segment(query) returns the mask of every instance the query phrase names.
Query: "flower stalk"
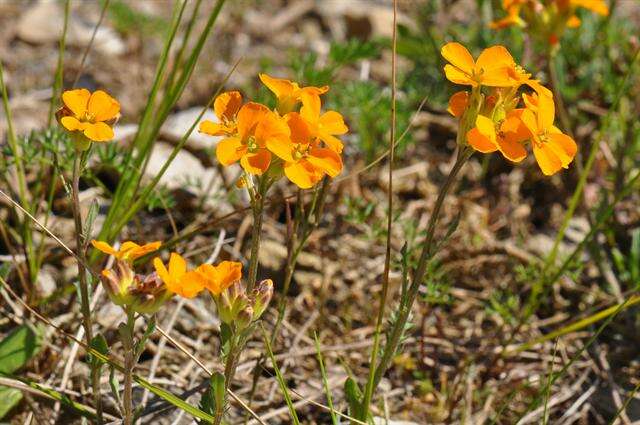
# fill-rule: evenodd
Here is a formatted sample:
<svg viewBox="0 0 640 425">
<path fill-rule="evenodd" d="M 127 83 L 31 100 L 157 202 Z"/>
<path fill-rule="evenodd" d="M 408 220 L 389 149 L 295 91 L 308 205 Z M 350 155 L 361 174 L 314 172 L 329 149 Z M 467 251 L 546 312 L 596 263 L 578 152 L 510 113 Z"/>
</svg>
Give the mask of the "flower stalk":
<svg viewBox="0 0 640 425">
<path fill-rule="evenodd" d="M 400 343 L 411 310 L 416 299 L 421 285 L 424 279 L 430 260 L 434 254 L 433 245 L 435 230 L 445 198 L 456 179 L 460 171 L 474 152 L 468 147 L 461 147 L 457 155 L 456 161 L 445 181 L 441 187 L 428 223 L 426 239 L 423 243 L 420 257 L 411 283 L 405 296 L 400 301 L 397 319 L 393 324 L 383 350 L 380 360 L 376 366 L 373 378 L 373 391 L 377 387 L 384 374 L 390 365 Z"/>
<path fill-rule="evenodd" d="M 133 373 L 137 359 L 134 346 L 135 311 L 128 305 L 125 309 L 127 317 L 126 324 L 121 324 L 119 329 L 124 351 L 124 372 L 123 407 L 123 423 L 126 425 L 133 425 L 134 420 L 133 407 Z"/>
<path fill-rule="evenodd" d="M 72 183 L 72 200 L 75 229 L 76 247 L 77 254 L 80 260 L 77 263 L 80 294 L 80 299 L 81 313 L 83 317 L 83 324 L 87 346 L 91 346 L 93 339 L 93 335 L 91 315 L 89 295 L 89 286 L 83 264 L 86 264 L 86 243 L 87 237 L 83 242 L 83 228 L 79 197 L 79 183 L 84 153 L 77 149 L 75 153 L 73 168 Z M 99 370 L 91 361 L 91 381 L 95 407 L 97 413 L 98 423 L 102 423 L 102 403 L 101 398 Z"/>
</svg>

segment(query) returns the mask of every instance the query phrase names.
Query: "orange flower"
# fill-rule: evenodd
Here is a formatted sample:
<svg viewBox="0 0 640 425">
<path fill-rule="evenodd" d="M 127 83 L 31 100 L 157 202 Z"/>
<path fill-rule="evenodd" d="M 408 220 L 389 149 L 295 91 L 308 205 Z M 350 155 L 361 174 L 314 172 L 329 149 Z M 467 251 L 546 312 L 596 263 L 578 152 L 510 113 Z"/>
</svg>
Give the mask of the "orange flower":
<svg viewBox="0 0 640 425">
<path fill-rule="evenodd" d="M 107 243 L 102 241 L 92 240 L 91 243 L 95 248 L 104 253 L 111 255 L 120 260 L 128 262 L 133 262 L 134 260 L 154 251 L 158 250 L 161 245 L 160 241 L 151 242 L 143 245 L 139 245 L 130 241 L 125 241 L 117 251 Z"/>
<path fill-rule="evenodd" d="M 581 7 L 590 10 L 595 13 L 605 16 L 609 15 L 609 9 L 605 1 L 606 0 L 556 0 L 556 5 L 557 3 L 559 9 L 564 11 L 571 7 L 572 8 Z"/>
<path fill-rule="evenodd" d="M 105 142 L 114 139 L 114 131 L 108 123 L 115 120 L 119 114 L 120 108 L 120 104 L 105 92 L 100 90 L 91 93 L 86 89 L 76 89 L 67 91 L 62 94 L 62 98 L 64 105 L 58 112 L 58 118 L 61 125 L 70 132 L 81 132 L 87 139 L 97 142 Z"/>
<path fill-rule="evenodd" d="M 286 119 L 291 132 L 291 140 L 286 144 L 275 140 L 267 143 L 268 149 L 284 161 L 284 172 L 288 179 L 302 189 L 307 189 L 313 187 L 325 174 L 334 177 L 340 173 L 343 165 L 340 157 L 333 149 L 319 147 L 308 124 L 300 114 L 294 112 L 287 114 Z"/>
<path fill-rule="evenodd" d="M 214 112 L 220 122 L 216 123 L 206 120 L 200 123 L 199 130 L 200 132 L 214 136 L 224 135 L 234 131 L 236 127 L 236 117 L 242 105 L 242 96 L 237 90 L 220 94 L 214 101 Z"/>
<path fill-rule="evenodd" d="M 555 112 L 555 107 L 552 99 L 546 96 L 538 96 L 537 105 L 535 112 L 529 109 L 524 110 L 520 118 L 529 131 L 535 157 L 542 171 L 546 175 L 550 175 L 554 174 L 562 168 L 567 168 L 574 158 L 577 151 L 577 146 L 574 140 L 570 137 L 562 133 L 558 128 L 553 125 Z"/>
<path fill-rule="evenodd" d="M 284 120 L 275 113 L 269 110 L 263 105 L 256 103 L 250 102 L 241 107 L 237 115 L 236 128 L 226 135 L 230 136 L 219 142 L 216 148 L 216 155 L 221 164 L 227 166 L 239 161 L 244 170 L 249 174 L 262 175 L 268 168 L 271 161 L 271 154 L 265 147 L 268 142 L 287 143 L 289 136 L 289 129 Z"/>
<path fill-rule="evenodd" d="M 514 84 L 508 73 L 508 69 L 514 60 L 504 46 L 495 46 L 485 49 L 475 61 L 467 49 L 459 43 L 455 42 L 451 42 L 443 46 L 441 50 L 441 54 L 449 63 L 445 65 L 444 69 L 447 79 L 452 82 L 457 84 L 468 85 L 475 87 L 481 85 L 497 87 L 509 87 Z"/>
<path fill-rule="evenodd" d="M 520 162 L 526 157 L 527 153 L 522 144 L 523 141 L 529 138 L 529 134 L 520 121 L 519 116 L 523 110 L 514 110 L 497 126 L 499 131 L 496 131 L 496 124 L 489 118 L 479 114 L 476 119 L 476 126 L 467 133 L 467 139 L 470 145 L 476 150 L 483 153 L 488 153 L 498 151 L 502 153 L 504 157 L 514 162 Z"/>
<path fill-rule="evenodd" d="M 186 262 L 183 257 L 176 253 L 171 253 L 169 263 L 168 269 L 166 268 L 161 259 L 157 257 L 153 259 L 153 264 L 156 271 L 161 280 L 165 283 L 168 291 L 186 298 L 192 298 L 199 294 L 204 288 L 204 281 L 200 274 L 193 271 L 187 271 L 187 267 Z"/>
<path fill-rule="evenodd" d="M 503 9 L 507 12 L 507 16 L 498 20 L 494 21 L 490 23 L 490 28 L 495 29 L 502 29 L 513 25 L 526 26 L 525 22 L 519 16 L 521 8 L 528 0 L 503 0 Z"/>
<path fill-rule="evenodd" d="M 235 283 L 240 281 L 242 277 L 242 266 L 240 262 L 227 261 L 223 261 L 216 266 L 209 264 L 201 264 L 196 270 L 202 280 L 203 285 L 215 296 L 219 295 L 226 289 Z"/>
<path fill-rule="evenodd" d="M 447 111 L 453 116 L 458 118 L 462 116 L 468 105 L 469 99 L 469 93 L 466 91 L 460 91 L 453 94 L 449 99 Z"/>
<path fill-rule="evenodd" d="M 306 121 L 311 137 L 320 139 L 330 149 L 339 154 L 343 151 L 343 143 L 335 136 L 347 133 L 348 129 L 341 114 L 331 110 L 321 114 L 321 103 L 319 97 L 306 93 L 302 93 L 302 107 L 300 111 L 300 116 Z"/>
<path fill-rule="evenodd" d="M 278 104 L 277 109 L 282 115 L 292 111 L 298 102 L 302 101 L 302 95 L 304 94 L 313 96 L 318 98 L 329 90 L 329 86 L 317 87 L 310 86 L 308 87 L 300 87 L 297 83 L 284 79 L 273 78 L 266 74 L 259 74 L 259 78 L 267 88 L 275 94 L 278 100 Z"/>
</svg>

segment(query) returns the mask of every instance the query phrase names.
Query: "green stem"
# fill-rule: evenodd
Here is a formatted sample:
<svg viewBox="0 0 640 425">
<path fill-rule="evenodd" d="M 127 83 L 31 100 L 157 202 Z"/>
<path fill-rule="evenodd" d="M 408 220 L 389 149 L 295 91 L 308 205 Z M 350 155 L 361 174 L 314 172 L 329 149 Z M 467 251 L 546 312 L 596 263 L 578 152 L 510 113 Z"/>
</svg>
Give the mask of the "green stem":
<svg viewBox="0 0 640 425">
<path fill-rule="evenodd" d="M 231 337 L 230 342 L 229 353 L 225 361 L 224 376 L 224 393 L 226 395 L 230 387 L 232 381 L 235 375 L 239 353 L 241 349 L 238 339 L 234 329 L 234 333 Z M 216 409 L 213 424 L 217 425 L 221 424 L 226 408 L 226 396 L 224 404 L 216 404 Z"/>
<path fill-rule="evenodd" d="M 393 26 L 392 49 L 391 72 L 391 120 L 390 143 L 390 151 L 388 177 L 388 201 L 386 246 L 382 285 L 373 344 L 370 357 L 370 365 L 367 383 L 363 397 L 362 404 L 361 420 L 366 420 L 369 414 L 369 408 L 374 390 L 374 384 L 375 366 L 377 362 L 385 310 L 388 296 L 389 281 L 391 264 L 391 246 L 393 215 L 393 167 L 395 156 L 396 118 L 396 61 L 397 27 L 396 23 L 397 15 L 397 0 L 393 0 Z"/>
<path fill-rule="evenodd" d="M 124 416 L 123 421 L 124 425 L 133 425 L 134 420 L 133 411 L 132 391 L 133 383 L 133 373 L 136 361 L 135 357 L 133 340 L 135 321 L 135 312 L 128 305 L 125 309 L 127 314 L 126 333 L 123 337 L 123 346 L 125 351 L 124 356 L 124 383 L 123 404 Z"/>
<path fill-rule="evenodd" d="M 247 292 L 250 293 L 254 289 L 257 278 L 258 265 L 259 261 L 259 253 L 261 238 L 261 233 L 263 221 L 263 216 L 264 204 L 268 187 L 265 175 L 260 180 L 258 191 L 252 199 L 253 222 L 251 242 L 251 247 L 247 285 Z"/>
<path fill-rule="evenodd" d="M 445 198 L 454 181 L 458 174 L 473 152 L 469 147 L 462 147 L 458 153 L 456 161 L 439 192 L 436 202 L 428 223 L 426 239 L 422 246 L 422 250 L 412 282 L 408 289 L 405 299 L 401 300 L 397 319 L 394 323 L 388 338 L 384 347 L 383 354 L 378 364 L 375 368 L 375 372 L 373 380 L 373 391 L 377 387 L 384 374 L 388 368 L 395 353 L 399 345 L 411 310 L 418 294 L 421 285 L 424 279 L 429 261 L 433 254 L 432 249 L 435 230 Z"/>
<path fill-rule="evenodd" d="M 79 197 L 79 183 L 81 171 L 81 159 L 82 153 L 76 150 L 74 160 L 72 182 L 72 202 L 75 228 L 76 250 L 80 261 L 77 262 L 80 293 L 81 311 L 83 318 L 83 324 L 87 345 L 91 347 L 93 336 L 88 285 L 84 264 L 86 264 L 85 247 L 83 240 L 83 229 Z M 97 413 L 98 422 L 102 424 L 102 405 L 98 370 L 92 364 L 91 375 L 92 389 L 94 398 L 94 402 Z"/>
</svg>

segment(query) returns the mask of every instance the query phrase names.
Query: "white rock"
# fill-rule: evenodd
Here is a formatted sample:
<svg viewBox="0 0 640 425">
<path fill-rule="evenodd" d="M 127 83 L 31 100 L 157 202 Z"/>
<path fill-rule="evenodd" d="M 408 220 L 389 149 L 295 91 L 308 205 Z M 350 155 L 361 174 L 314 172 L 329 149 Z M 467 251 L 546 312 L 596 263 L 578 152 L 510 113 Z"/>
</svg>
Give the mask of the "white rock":
<svg viewBox="0 0 640 425">
<path fill-rule="evenodd" d="M 45 0 L 37 3 L 28 9 L 21 17 L 17 26 L 17 36 L 21 39 L 30 43 L 37 44 L 53 43 L 59 40 L 62 34 L 64 18 L 64 12 L 58 2 Z M 101 54 L 112 55 L 119 55 L 125 53 L 126 45 L 116 32 L 103 24 L 97 31 L 93 48 Z M 91 24 L 83 22 L 74 16 L 70 14 L 67 32 L 67 44 L 80 47 L 87 46 L 91 40 L 96 22 Z"/>
<path fill-rule="evenodd" d="M 179 112 L 168 117 L 165 123 L 161 129 L 160 136 L 175 143 L 181 140 L 195 122 L 202 111 L 202 107 L 194 107 Z M 204 150 L 213 148 L 221 138 L 207 135 L 199 132 L 197 125 L 187 141 L 186 145 L 191 148 L 197 150 Z M 219 122 L 212 109 L 208 108 L 204 115 L 199 121 L 209 120 L 216 123 Z"/>
</svg>

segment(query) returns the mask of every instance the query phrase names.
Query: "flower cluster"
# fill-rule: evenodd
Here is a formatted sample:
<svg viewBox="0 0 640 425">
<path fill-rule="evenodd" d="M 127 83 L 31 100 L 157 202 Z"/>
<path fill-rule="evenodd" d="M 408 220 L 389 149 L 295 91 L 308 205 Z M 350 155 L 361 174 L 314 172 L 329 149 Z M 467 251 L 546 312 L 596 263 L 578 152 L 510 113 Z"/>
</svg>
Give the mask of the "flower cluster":
<svg viewBox="0 0 640 425">
<path fill-rule="evenodd" d="M 120 103 L 102 90 L 98 90 L 92 93 L 83 88 L 65 91 L 62 95 L 63 106 L 57 111 L 56 116 L 60 124 L 73 135 L 76 146 L 79 150 L 86 150 L 92 142 L 107 142 L 115 138 L 112 126 L 119 116 L 120 108 Z"/>
<path fill-rule="evenodd" d="M 598 14 L 605 16 L 610 12 L 604 0 L 502 0 L 502 6 L 507 15 L 502 18 L 491 23 L 491 28 L 500 29 L 513 25 L 528 28 L 532 34 L 539 35 L 543 42 L 548 42 L 552 45 L 556 45 L 566 28 L 576 28 L 582 23 L 575 13 L 578 7 L 588 9 Z"/>
<path fill-rule="evenodd" d="M 554 126 L 555 107 L 552 93 L 516 63 L 510 53 L 502 46 L 495 46 L 485 49 L 475 61 L 465 47 L 458 43 L 447 43 L 441 50 L 442 56 L 449 62 L 444 68 L 447 79 L 454 83 L 472 87 L 471 92 L 463 91 L 455 93 L 449 100 L 449 112 L 460 119 L 460 133 L 463 137 L 462 143 L 466 143 L 479 152 L 486 153 L 498 151 L 506 158 L 514 162 L 521 162 L 527 155 L 524 143 L 529 142 L 539 166 L 545 175 L 551 175 L 569 166 L 577 151 L 577 146 L 573 139 Z M 533 92 L 519 94 L 519 89 L 523 86 L 528 86 Z"/>
<path fill-rule="evenodd" d="M 136 312 L 150 314 L 155 313 L 165 301 L 174 295 L 192 299 L 205 289 L 210 292 L 218 308 L 218 313 L 222 321 L 242 329 L 260 317 L 265 310 L 273 294 L 273 285 L 271 280 L 265 280 L 259 283 L 254 291 L 249 295 L 245 294 L 242 278 L 242 266 L 239 262 L 223 261 L 217 265 L 203 264 L 189 271 L 185 259 L 177 253 L 171 253 L 167 268 L 159 257 L 153 259 L 154 272 L 147 275 L 135 274 L 133 262 L 137 259 L 153 252 L 160 248 L 161 242 L 154 242 L 142 245 L 127 241 L 117 250 L 105 242 L 92 240 L 92 245 L 97 249 L 116 258 L 114 268 L 102 270 L 102 280 L 110 299 L 117 305 L 130 307 Z"/>
<path fill-rule="evenodd" d="M 243 103 L 242 95 L 236 91 L 222 93 L 214 100 L 214 111 L 219 122 L 203 121 L 200 125 L 200 132 L 214 136 L 223 136 L 216 146 L 216 155 L 219 162 L 226 166 L 239 162 L 246 174 L 259 176 L 268 173 L 277 177 L 282 171 L 288 179 L 302 189 L 311 188 L 326 175 L 334 177 L 340 173 L 343 167 L 341 156 L 343 144 L 336 136 L 345 134 L 348 130 L 341 115 L 334 111 L 322 112 L 320 96 L 328 91 L 328 87 L 300 87 L 297 83 L 282 79 L 273 78 L 265 74 L 260 74 L 260 80 L 277 96 L 277 107 L 271 111 L 267 106 L 253 102 Z"/>
</svg>

